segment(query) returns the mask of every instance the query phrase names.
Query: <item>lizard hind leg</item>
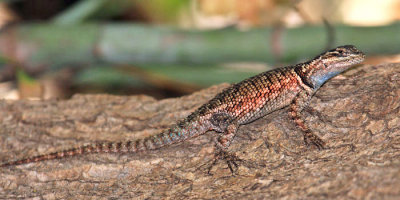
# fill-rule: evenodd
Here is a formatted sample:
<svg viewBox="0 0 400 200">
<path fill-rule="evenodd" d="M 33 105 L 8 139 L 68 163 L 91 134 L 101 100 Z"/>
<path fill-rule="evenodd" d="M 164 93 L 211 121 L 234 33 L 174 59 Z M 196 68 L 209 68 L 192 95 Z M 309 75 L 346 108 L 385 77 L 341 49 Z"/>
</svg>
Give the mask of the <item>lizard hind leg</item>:
<svg viewBox="0 0 400 200">
<path fill-rule="evenodd" d="M 227 150 L 235 136 L 239 125 L 236 119 L 231 115 L 225 112 L 215 113 L 211 118 L 210 121 L 213 127 L 212 129 L 218 132 L 222 133 L 218 138 L 216 142 L 216 145 L 219 150 Z"/>
<path fill-rule="evenodd" d="M 324 149 L 325 143 L 325 142 L 316 135 L 306 126 L 304 121 L 302 117 L 301 111 L 307 106 L 310 100 L 312 95 L 305 90 L 303 90 L 294 98 L 293 102 L 290 105 L 290 109 L 289 114 L 290 116 L 296 124 L 302 131 L 303 132 L 304 140 L 307 146 L 312 145 L 316 146 L 319 150 Z"/>
<path fill-rule="evenodd" d="M 228 125 L 223 128 L 225 129 L 223 132 L 216 140 L 216 151 L 215 155 L 214 160 L 208 169 L 208 171 L 209 175 L 212 168 L 217 162 L 217 161 L 222 160 L 226 161 L 227 165 L 233 175 L 236 171 L 237 171 L 238 167 L 237 161 L 241 161 L 234 153 L 228 152 L 228 148 L 233 140 L 236 134 L 239 125 L 235 120 Z"/>
</svg>

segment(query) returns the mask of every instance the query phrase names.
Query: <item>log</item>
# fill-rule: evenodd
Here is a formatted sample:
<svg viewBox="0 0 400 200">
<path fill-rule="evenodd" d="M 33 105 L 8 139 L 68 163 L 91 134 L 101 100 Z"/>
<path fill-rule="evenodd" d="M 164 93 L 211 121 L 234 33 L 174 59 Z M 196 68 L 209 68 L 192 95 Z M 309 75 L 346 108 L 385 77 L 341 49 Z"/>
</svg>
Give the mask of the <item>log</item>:
<svg viewBox="0 0 400 200">
<path fill-rule="evenodd" d="M 102 24 L 90 23 L 75 25 L 61 25 L 41 23 L 28 23 L 5 27 L 0 32 L 0 58 L 9 58 L 2 62 L 9 64 L 13 61 L 30 71 L 59 70 L 65 68 L 72 68 L 84 65 L 89 66 L 101 63 L 143 65 L 157 64 L 163 67 L 170 65 L 201 65 L 206 67 L 211 64 L 231 62 L 264 62 L 272 64 L 277 62 L 291 63 L 310 58 L 321 52 L 327 47 L 327 43 L 332 43 L 329 48 L 346 44 L 352 44 L 363 50 L 367 55 L 384 55 L 397 54 L 400 50 L 399 23 L 385 26 L 365 27 L 359 27 L 340 25 L 334 25 L 332 28 L 335 40 L 330 42 L 327 31 L 325 26 L 307 26 L 286 29 L 279 32 L 279 37 L 273 36 L 277 30 L 273 28 L 267 27 L 243 31 L 233 28 L 203 31 L 197 30 L 184 30 L 174 27 L 140 25 L 142 24 Z M 273 40 L 280 46 L 275 50 Z M 1 70 L 4 65 L 0 65 Z"/>
<path fill-rule="evenodd" d="M 327 144 L 327 149 L 319 150 L 305 146 L 300 131 L 288 117 L 287 108 L 275 112 L 249 124 L 240 127 L 237 136 L 229 149 L 241 158 L 236 174 L 232 175 L 225 162 L 217 162 L 208 173 L 214 154 L 213 138 L 219 133 L 210 132 L 182 143 L 151 152 L 135 154 L 93 154 L 58 160 L 40 162 L 14 167 L 0 168 L 0 199 L 29 198 L 58 199 L 86 199 L 90 198 L 125 199 L 160 199 L 168 197 L 172 199 L 219 199 L 223 198 L 252 199 L 395 199 L 400 197 L 400 64 L 385 64 L 374 66 L 358 66 L 328 81 L 313 97 L 309 107 L 303 111 L 307 123 Z M 156 134 L 187 115 L 229 85 L 221 84 L 183 97 L 158 101 L 147 96 L 76 95 L 69 100 L 27 101 L 0 101 L 0 162 L 60 150 L 95 141 L 112 141 L 133 139 Z"/>
</svg>

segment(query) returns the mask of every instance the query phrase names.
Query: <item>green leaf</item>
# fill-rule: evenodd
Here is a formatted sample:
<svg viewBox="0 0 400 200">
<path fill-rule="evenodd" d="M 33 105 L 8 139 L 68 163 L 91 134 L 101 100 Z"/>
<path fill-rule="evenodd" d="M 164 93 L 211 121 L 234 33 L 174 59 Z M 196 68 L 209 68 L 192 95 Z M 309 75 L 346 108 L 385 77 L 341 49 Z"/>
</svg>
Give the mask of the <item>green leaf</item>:
<svg viewBox="0 0 400 200">
<path fill-rule="evenodd" d="M 16 71 L 16 76 L 19 83 L 20 84 L 28 84 L 33 85 L 31 84 L 35 84 L 38 82 L 32 77 L 28 75 L 30 74 L 28 74 L 22 69 L 18 68 Z"/>
</svg>

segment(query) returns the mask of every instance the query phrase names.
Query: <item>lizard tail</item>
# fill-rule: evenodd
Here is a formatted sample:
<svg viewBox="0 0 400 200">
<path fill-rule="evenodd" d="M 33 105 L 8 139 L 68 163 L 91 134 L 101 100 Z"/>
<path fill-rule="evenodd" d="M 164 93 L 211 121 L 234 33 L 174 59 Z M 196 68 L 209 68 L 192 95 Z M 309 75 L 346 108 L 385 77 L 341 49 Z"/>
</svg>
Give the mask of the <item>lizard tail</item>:
<svg viewBox="0 0 400 200">
<path fill-rule="evenodd" d="M 170 145 L 184 140 L 206 132 L 205 128 L 198 122 L 194 121 L 190 122 L 184 120 L 179 123 L 173 127 L 166 131 L 153 136 L 148 137 L 141 139 L 129 141 L 111 142 L 103 142 L 86 145 L 75 148 L 65 150 L 36 156 L 13 161 L 0 164 L 0 167 L 3 167 L 19 165 L 37 162 L 49 160 L 60 159 L 84 154 L 103 153 L 124 153 L 145 151 L 158 149 L 164 146 Z"/>
</svg>

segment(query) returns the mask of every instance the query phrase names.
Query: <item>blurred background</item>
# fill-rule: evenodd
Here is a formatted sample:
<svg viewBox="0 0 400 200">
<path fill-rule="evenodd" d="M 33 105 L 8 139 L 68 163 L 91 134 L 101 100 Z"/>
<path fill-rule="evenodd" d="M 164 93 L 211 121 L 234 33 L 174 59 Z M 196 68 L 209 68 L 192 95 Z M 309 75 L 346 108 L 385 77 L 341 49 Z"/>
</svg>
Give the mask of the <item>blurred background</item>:
<svg viewBox="0 0 400 200">
<path fill-rule="evenodd" d="M 308 60 L 328 49 L 345 44 L 354 44 L 369 56 L 365 63 L 374 64 L 400 61 L 400 0 L 205 0 L 10 0 L 1 0 L 0 7 L 0 99 L 62 99 L 69 98 L 76 93 L 105 93 L 123 95 L 146 94 L 159 99 L 184 95 L 209 86 L 225 82 L 233 83 L 267 70 Z"/>
</svg>

